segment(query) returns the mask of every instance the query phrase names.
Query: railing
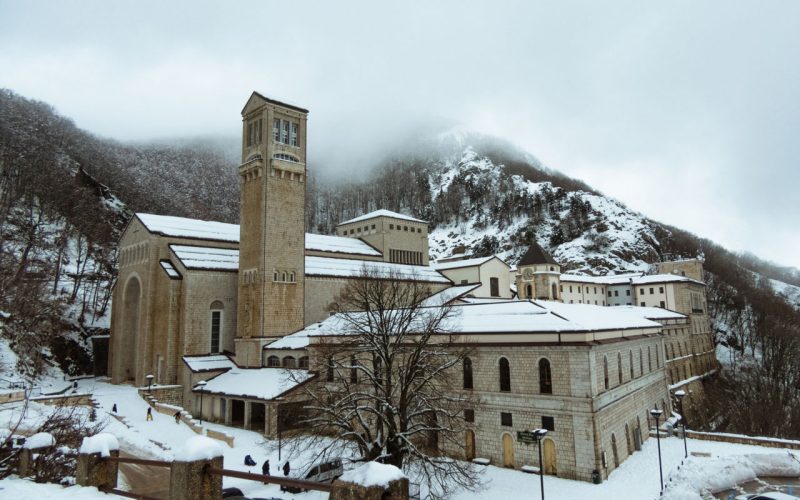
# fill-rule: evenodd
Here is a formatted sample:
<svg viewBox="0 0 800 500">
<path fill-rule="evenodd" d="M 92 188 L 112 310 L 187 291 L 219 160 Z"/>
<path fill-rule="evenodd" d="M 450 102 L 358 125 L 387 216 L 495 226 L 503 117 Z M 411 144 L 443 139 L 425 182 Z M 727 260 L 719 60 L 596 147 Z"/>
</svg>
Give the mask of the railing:
<svg viewBox="0 0 800 500">
<path fill-rule="evenodd" d="M 297 479 L 283 478 L 275 476 L 262 475 L 220 468 L 208 467 L 205 471 L 207 474 L 218 475 L 256 481 L 268 484 L 275 484 L 286 487 L 327 492 L 331 492 L 332 486 L 328 483 L 322 483 Z"/>
<path fill-rule="evenodd" d="M 141 500 L 162 500 L 161 498 L 148 496 L 129 492 L 113 488 L 102 487 L 98 490 L 108 494 L 114 494 L 119 496 Z"/>
</svg>

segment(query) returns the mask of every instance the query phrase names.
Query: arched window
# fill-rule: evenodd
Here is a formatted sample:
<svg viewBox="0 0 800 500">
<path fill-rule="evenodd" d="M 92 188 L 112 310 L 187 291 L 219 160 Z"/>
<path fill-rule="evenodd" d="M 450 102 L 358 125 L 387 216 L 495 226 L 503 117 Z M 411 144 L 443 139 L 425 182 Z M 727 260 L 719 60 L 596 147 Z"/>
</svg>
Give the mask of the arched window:
<svg viewBox="0 0 800 500">
<path fill-rule="evenodd" d="M 609 390 L 609 375 L 608 360 L 607 356 L 604 356 L 604 361 L 603 365 L 604 369 L 604 386 L 605 390 Z"/>
<path fill-rule="evenodd" d="M 630 378 L 632 381 L 635 377 L 634 372 L 634 362 L 633 351 L 629 349 L 629 354 L 630 374 Z"/>
<path fill-rule="evenodd" d="M 267 364 L 268 367 L 280 367 L 280 360 L 278 356 L 273 355 L 268 357 Z"/>
<path fill-rule="evenodd" d="M 622 358 L 621 353 L 618 353 L 618 383 L 621 385 L 623 382 L 623 377 Z"/>
<path fill-rule="evenodd" d="M 641 377 L 644 373 L 643 362 L 643 351 L 641 347 L 639 350 L 640 371 L 640 375 Z"/>
<path fill-rule="evenodd" d="M 334 361 L 333 359 L 329 357 L 326 361 L 326 379 L 329 383 L 334 381 Z"/>
<path fill-rule="evenodd" d="M 222 316 L 224 308 L 224 304 L 220 301 L 216 300 L 210 306 L 210 353 L 217 353 L 221 352 L 220 348 L 222 331 Z"/>
<path fill-rule="evenodd" d="M 626 441 L 627 451 L 628 455 L 631 455 L 633 451 L 632 444 L 629 427 L 628 424 L 625 424 L 625 431 Z"/>
<path fill-rule="evenodd" d="M 282 366 L 285 368 L 296 368 L 296 359 L 291 356 L 287 356 L 283 358 L 282 362 Z"/>
<path fill-rule="evenodd" d="M 551 368 L 549 360 L 542 358 L 539 362 L 539 375 L 540 393 L 545 394 L 552 394 L 552 389 Z"/>
<path fill-rule="evenodd" d="M 473 377 L 472 364 L 471 359 L 467 357 L 463 361 L 463 389 L 473 389 Z"/>
<path fill-rule="evenodd" d="M 526 297 L 524 298 L 532 298 L 533 292 L 532 287 L 533 286 L 529 284 L 527 285 L 526 286 Z"/>
<path fill-rule="evenodd" d="M 557 300 L 558 298 L 558 292 L 557 287 L 555 283 L 552 283 L 551 287 L 552 293 L 552 298 L 553 300 Z"/>
<path fill-rule="evenodd" d="M 614 434 L 612 434 L 612 449 L 614 464 L 615 468 L 620 466 L 619 465 L 619 459 L 618 455 L 616 439 Z"/>
<path fill-rule="evenodd" d="M 351 357 L 350 364 L 351 362 L 350 378 L 350 382 L 354 384 L 358 382 L 358 363 L 355 357 Z"/>
<path fill-rule="evenodd" d="M 510 392 L 511 388 L 510 379 L 510 367 L 508 359 L 502 356 L 499 361 L 499 373 L 500 391 L 506 392 Z"/>
<path fill-rule="evenodd" d="M 308 356 L 303 356 L 299 358 L 298 363 L 299 368 L 304 369 L 308 369 L 309 367 L 309 360 Z"/>
</svg>

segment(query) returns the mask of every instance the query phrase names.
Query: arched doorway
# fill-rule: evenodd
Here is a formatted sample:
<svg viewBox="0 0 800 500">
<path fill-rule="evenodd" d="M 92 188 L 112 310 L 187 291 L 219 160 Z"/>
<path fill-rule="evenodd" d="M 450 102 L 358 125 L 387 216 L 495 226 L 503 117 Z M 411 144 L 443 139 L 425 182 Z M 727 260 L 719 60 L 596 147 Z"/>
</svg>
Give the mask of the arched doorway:
<svg viewBox="0 0 800 500">
<path fill-rule="evenodd" d="M 506 433 L 502 435 L 503 455 L 503 467 L 515 468 L 514 449 L 513 439 L 510 434 Z"/>
<path fill-rule="evenodd" d="M 473 460 L 476 456 L 476 450 L 475 435 L 472 430 L 467 430 L 465 438 L 465 458 L 469 461 Z"/>
<path fill-rule="evenodd" d="M 557 458 L 555 442 L 551 438 L 546 438 L 542 441 L 543 447 L 543 465 L 545 474 L 553 475 L 557 475 Z"/>
<path fill-rule="evenodd" d="M 552 300 L 558 300 L 558 289 L 556 283 L 552 283 L 551 286 L 551 296 Z"/>
<path fill-rule="evenodd" d="M 619 459 L 617 447 L 616 439 L 614 434 L 612 434 L 612 449 L 614 464 L 615 468 L 619 467 Z"/>
<path fill-rule="evenodd" d="M 119 377 L 121 381 L 135 380 L 136 374 L 136 358 L 140 321 L 141 286 L 137 277 L 131 276 L 124 289 L 122 322 L 121 335 L 117 342 L 118 348 L 116 352 Z"/>
</svg>

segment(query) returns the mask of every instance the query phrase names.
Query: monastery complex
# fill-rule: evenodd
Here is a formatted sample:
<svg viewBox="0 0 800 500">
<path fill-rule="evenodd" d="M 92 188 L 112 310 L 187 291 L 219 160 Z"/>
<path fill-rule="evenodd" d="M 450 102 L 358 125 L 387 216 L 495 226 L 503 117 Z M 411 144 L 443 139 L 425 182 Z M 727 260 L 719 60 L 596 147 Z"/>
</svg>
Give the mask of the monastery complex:
<svg viewBox="0 0 800 500">
<path fill-rule="evenodd" d="M 456 313 L 448 332 L 472 351 L 460 369 L 461 390 L 472 392 L 479 404 L 463 416 L 468 425 L 461 448 L 440 450 L 459 459 L 486 459 L 497 465 L 516 468 L 534 464 L 534 447 L 517 442 L 517 432 L 541 427 L 549 430 L 543 445 L 545 473 L 589 482 L 594 474 L 604 478 L 649 438 L 654 405 L 670 416 L 674 390 L 687 391 L 686 408 L 703 402 L 702 378 L 716 371 L 701 261 L 658 262 L 652 272 L 598 277 L 564 274 L 556 261 L 535 243 L 513 268 L 497 256 L 473 258 L 465 251 L 434 263 L 428 260 L 428 223 L 403 214 L 380 209 L 338 224 L 335 236 L 305 233 L 307 110 L 253 92 L 243 110 L 242 163 L 238 168 L 241 191 L 240 225 L 139 213 L 132 219 L 119 242 L 119 278 L 114 290 L 109 368 L 113 382 L 146 386 L 150 374 L 160 400 L 177 404 L 196 415 L 201 411 L 197 383 L 205 380 L 202 418 L 256 430 L 273 437 L 297 424 L 298 403 L 290 398 L 300 385 L 327 374 L 317 346 L 335 341 L 341 324 L 331 312 L 344 285 L 368 269 L 371 279 L 399 279 L 424 283 L 431 291 L 423 307 L 452 307 Z"/>
</svg>

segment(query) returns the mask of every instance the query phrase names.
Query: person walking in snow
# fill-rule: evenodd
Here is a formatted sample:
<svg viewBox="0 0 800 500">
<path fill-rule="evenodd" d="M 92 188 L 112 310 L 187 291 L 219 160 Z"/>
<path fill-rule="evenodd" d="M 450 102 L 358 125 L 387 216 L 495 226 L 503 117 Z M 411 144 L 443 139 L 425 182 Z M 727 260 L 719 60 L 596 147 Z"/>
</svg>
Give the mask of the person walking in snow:
<svg viewBox="0 0 800 500">
<path fill-rule="evenodd" d="M 244 465 L 251 467 L 257 465 L 253 458 L 249 454 L 245 456 L 244 461 Z"/>
<path fill-rule="evenodd" d="M 112 412 L 116 414 L 118 410 L 117 409 L 117 405 L 115 402 L 112 407 Z"/>
<path fill-rule="evenodd" d="M 288 460 L 284 465 L 283 468 L 283 472 L 285 474 L 283 475 L 288 477 L 290 472 L 290 465 Z"/>
<path fill-rule="evenodd" d="M 180 423 L 180 417 L 181 413 L 179 409 L 174 415 L 174 417 L 177 425 L 178 424 Z"/>
<path fill-rule="evenodd" d="M 150 407 L 147 408 L 147 413 L 146 420 L 148 421 L 152 421 L 153 419 L 152 412 L 152 408 Z"/>
<path fill-rule="evenodd" d="M 265 461 L 262 466 L 262 474 L 266 476 L 269 476 L 270 474 L 270 467 L 269 460 L 265 460 Z"/>
</svg>

